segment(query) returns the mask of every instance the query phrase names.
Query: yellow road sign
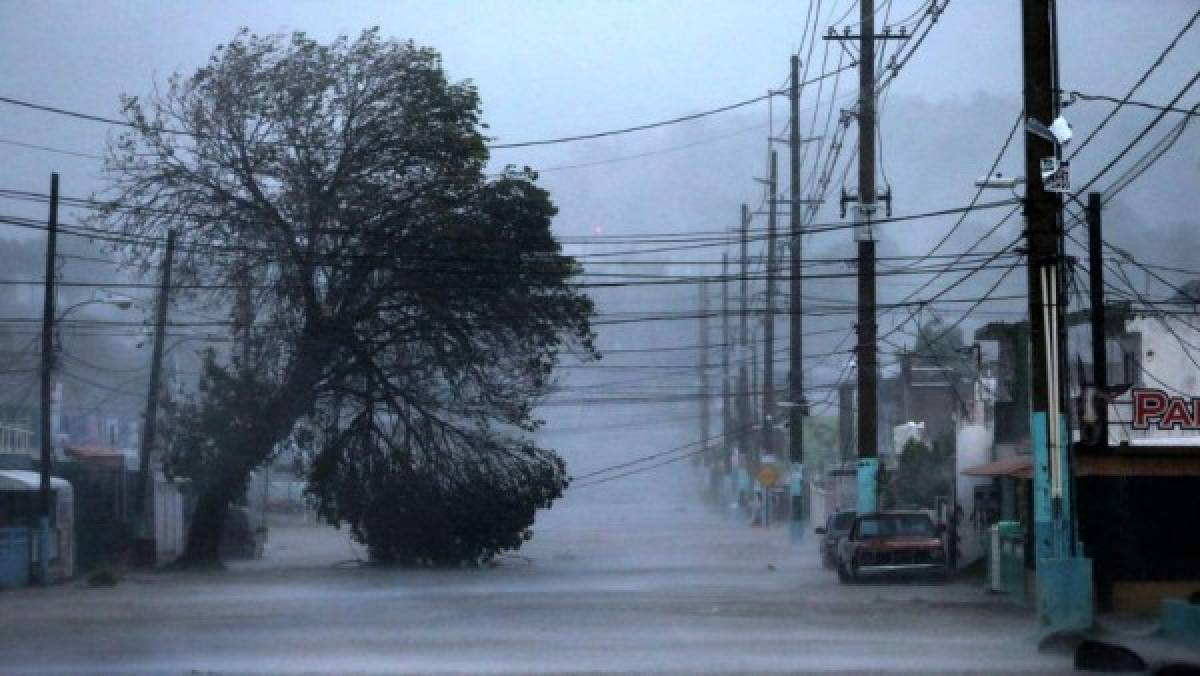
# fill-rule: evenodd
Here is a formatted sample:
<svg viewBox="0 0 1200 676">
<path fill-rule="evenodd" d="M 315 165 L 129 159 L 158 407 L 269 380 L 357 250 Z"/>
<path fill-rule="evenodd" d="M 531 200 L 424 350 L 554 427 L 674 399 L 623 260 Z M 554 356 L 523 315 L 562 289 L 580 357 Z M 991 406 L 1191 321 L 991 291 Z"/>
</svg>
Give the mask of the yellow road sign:
<svg viewBox="0 0 1200 676">
<path fill-rule="evenodd" d="M 760 484 L 767 487 L 773 487 L 780 477 L 780 471 L 775 467 L 771 465 L 763 465 L 756 476 Z"/>
</svg>

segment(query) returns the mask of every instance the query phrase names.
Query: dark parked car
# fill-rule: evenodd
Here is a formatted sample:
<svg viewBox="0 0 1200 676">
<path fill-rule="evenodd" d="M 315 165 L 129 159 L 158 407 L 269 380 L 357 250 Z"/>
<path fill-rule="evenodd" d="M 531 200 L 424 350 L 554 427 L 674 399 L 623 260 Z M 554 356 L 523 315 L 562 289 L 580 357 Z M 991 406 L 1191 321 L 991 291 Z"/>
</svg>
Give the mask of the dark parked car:
<svg viewBox="0 0 1200 676">
<path fill-rule="evenodd" d="M 849 533 L 839 544 L 837 565 L 839 579 L 843 582 L 850 582 L 864 576 L 893 573 L 931 575 L 944 579 L 948 571 L 943 536 L 944 528 L 934 524 L 928 514 L 918 511 L 890 511 L 857 515 Z"/>
<path fill-rule="evenodd" d="M 824 527 L 819 527 L 815 529 L 816 534 L 823 536 L 819 542 L 822 563 L 824 567 L 832 569 L 837 566 L 838 548 L 839 541 L 848 534 L 853 524 L 856 514 L 855 510 L 846 510 L 833 513 L 828 517 Z"/>
</svg>

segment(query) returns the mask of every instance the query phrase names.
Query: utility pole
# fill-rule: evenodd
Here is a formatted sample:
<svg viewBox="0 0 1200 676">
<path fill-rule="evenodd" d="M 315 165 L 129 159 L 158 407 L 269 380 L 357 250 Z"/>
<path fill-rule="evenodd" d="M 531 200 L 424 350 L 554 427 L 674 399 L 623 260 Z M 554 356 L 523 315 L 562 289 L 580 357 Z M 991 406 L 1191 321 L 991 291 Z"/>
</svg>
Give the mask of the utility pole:
<svg viewBox="0 0 1200 676">
<path fill-rule="evenodd" d="M 858 512 L 865 513 L 877 511 L 878 436 L 877 431 L 877 375 L 875 258 L 876 248 L 871 224 L 876 207 L 875 164 L 875 41 L 874 28 L 875 0 L 860 0 L 859 101 L 858 119 L 859 129 L 859 188 L 856 235 L 858 242 L 858 335 L 857 356 L 858 402 L 857 431 L 859 487 Z"/>
<path fill-rule="evenodd" d="M 730 330 L 729 303 L 728 254 L 723 252 L 722 257 L 721 277 L 722 281 L 721 286 L 722 343 L 721 358 L 722 380 L 722 454 L 720 468 L 722 473 L 727 475 L 730 471 L 730 439 L 731 423 L 730 351 L 732 335 Z"/>
<path fill-rule="evenodd" d="M 765 310 L 762 323 L 764 338 L 763 345 L 761 407 L 758 417 L 760 433 L 757 448 L 761 448 L 760 466 L 763 458 L 770 458 L 772 462 L 778 462 L 775 452 L 774 417 L 775 402 L 774 381 L 774 344 L 775 322 L 774 296 L 777 261 L 776 254 L 778 190 L 777 153 L 772 149 L 769 153 L 769 175 L 766 181 L 768 188 L 768 232 L 766 244 L 766 273 Z M 760 488 L 762 496 L 762 526 L 769 526 L 771 519 L 771 486 L 763 484 Z"/>
<path fill-rule="evenodd" d="M 1093 383 L 1092 403 L 1095 417 L 1095 428 L 1094 447 L 1099 450 L 1106 450 L 1108 445 L 1108 419 L 1107 326 L 1104 293 L 1104 271 L 1101 193 L 1092 192 L 1088 194 L 1087 209 L 1087 218 L 1089 229 L 1089 255 L 1090 317 L 1092 339 Z"/>
<path fill-rule="evenodd" d="M 748 364 L 750 346 L 749 333 L 749 295 L 748 282 L 749 266 L 748 251 L 750 216 L 748 207 L 744 202 L 741 207 L 740 278 L 740 313 L 738 370 L 738 446 L 740 461 L 746 471 L 752 473 L 757 467 L 751 441 L 753 437 L 751 428 L 752 422 L 750 407 L 750 399 Z"/>
<path fill-rule="evenodd" d="M 774 364 L 775 309 L 774 300 L 777 265 L 776 243 L 777 235 L 777 154 L 773 149 L 770 154 L 770 162 L 768 184 L 768 198 L 769 202 L 766 273 L 766 292 L 765 313 L 763 321 L 764 331 L 763 380 L 761 421 L 763 436 L 763 450 L 765 455 L 775 456 L 774 436 L 773 432 L 775 411 Z"/>
<path fill-rule="evenodd" d="M 1047 630 L 1086 629 L 1092 625 L 1093 599 L 1091 561 L 1079 555 L 1081 548 L 1075 537 L 1072 501 L 1070 496 L 1069 433 L 1063 412 L 1061 395 L 1061 333 L 1063 308 L 1060 302 L 1061 278 L 1062 199 L 1058 193 L 1047 191 L 1041 180 L 1043 159 L 1058 157 L 1059 149 L 1052 140 L 1028 132 L 1025 138 L 1026 216 L 1031 367 L 1031 443 L 1034 459 L 1034 529 L 1036 560 L 1038 617 Z M 1058 113 L 1054 0 L 1022 0 L 1024 110 L 1028 119 L 1049 126 Z"/>
<path fill-rule="evenodd" d="M 790 268 L 789 303 L 789 378 L 788 383 L 789 415 L 789 460 L 793 476 L 790 505 L 792 521 L 799 521 L 805 517 L 802 476 L 804 459 L 803 419 L 807 413 L 803 387 L 803 355 L 802 252 L 801 211 L 805 203 L 802 199 L 800 174 L 799 57 L 792 54 L 790 61 L 790 131 L 789 138 L 790 172 L 789 195 L 790 204 L 789 241 Z M 795 473 L 801 473 L 801 478 L 795 477 Z M 796 529 L 794 533 L 799 534 L 803 531 Z"/>
<path fill-rule="evenodd" d="M 750 477 L 757 477 L 758 470 L 762 465 L 762 428 L 760 415 L 762 414 L 762 402 L 760 398 L 761 389 L 758 385 L 758 346 L 762 345 L 761 341 L 754 340 L 750 341 L 750 386 L 751 396 L 745 398 L 750 400 L 750 416 L 751 448 L 755 450 L 749 455 L 754 463 L 754 472 Z"/>
<path fill-rule="evenodd" d="M 56 243 L 58 219 L 59 185 L 59 174 L 51 173 L 51 191 L 47 229 L 47 240 L 41 345 L 40 440 L 38 551 L 39 568 L 38 579 L 41 584 L 49 584 L 50 532 L 50 523 L 53 504 L 51 483 L 54 454 L 51 424 L 54 352 L 55 287 Z"/>
<path fill-rule="evenodd" d="M 160 286 L 157 301 L 155 331 L 149 383 L 146 402 L 144 426 L 139 457 L 138 491 L 136 501 L 139 532 L 136 554 L 139 564 L 153 567 L 157 562 L 154 503 L 153 499 L 154 483 L 151 471 L 151 457 L 154 452 L 157 428 L 157 411 L 160 394 L 160 386 L 165 330 L 167 319 L 176 231 L 172 229 L 168 233 L 165 252 L 161 265 Z"/>
<path fill-rule="evenodd" d="M 707 282 L 702 273 L 699 283 L 699 328 L 701 349 L 699 357 L 700 397 L 700 412 L 701 438 L 708 449 L 703 455 L 705 466 L 709 469 L 710 479 L 710 487 L 715 489 L 715 464 L 712 459 L 715 454 L 712 449 L 717 446 L 711 444 L 710 439 L 712 435 L 710 414 L 709 357 L 708 291 Z"/>
</svg>

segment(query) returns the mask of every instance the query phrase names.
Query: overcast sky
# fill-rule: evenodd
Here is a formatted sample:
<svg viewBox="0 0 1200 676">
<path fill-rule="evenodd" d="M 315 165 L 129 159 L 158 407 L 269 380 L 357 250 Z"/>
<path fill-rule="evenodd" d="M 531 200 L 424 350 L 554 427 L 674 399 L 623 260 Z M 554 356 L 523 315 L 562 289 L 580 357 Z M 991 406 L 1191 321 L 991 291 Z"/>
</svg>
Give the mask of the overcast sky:
<svg viewBox="0 0 1200 676">
<path fill-rule="evenodd" d="M 474 79 L 482 92 L 486 119 L 499 141 L 523 140 L 628 126 L 713 107 L 759 94 L 785 81 L 788 53 L 799 45 L 809 6 L 804 2 L 597 1 L 521 2 L 239 2 L 6 0 L 0 30 L 0 63 L 3 67 L 2 95 L 105 115 L 115 114 L 119 93 L 144 93 L 175 70 L 191 72 L 241 25 L 260 32 L 304 30 L 321 39 L 379 24 L 385 35 L 411 39 L 440 49 L 452 77 Z M 979 92 L 1010 98 L 1020 93 L 1018 0 L 954 0 L 928 41 L 905 70 L 893 93 L 937 101 L 968 98 Z M 1119 95 L 1127 88 L 1195 7 L 1194 0 L 1065 0 L 1061 3 L 1062 69 L 1064 87 Z M 106 127 L 0 105 L 0 137 L 93 153 L 103 148 Z M 48 172 L 57 168 L 64 176 L 64 192 L 79 194 L 91 187 L 94 161 L 4 146 L 0 186 L 44 190 Z M 587 143 L 581 146 L 498 152 L 497 161 L 549 166 L 587 154 Z M 1177 81 L 1167 69 L 1144 90 L 1145 98 L 1157 100 Z M 845 13 L 849 1 L 821 2 L 825 23 Z M 895 0 L 892 17 L 906 16 L 920 3 L 915 0 Z M 628 138 L 629 145 L 656 140 L 652 134 Z M 1196 57 L 1200 42 L 1192 40 L 1189 47 Z"/>
</svg>

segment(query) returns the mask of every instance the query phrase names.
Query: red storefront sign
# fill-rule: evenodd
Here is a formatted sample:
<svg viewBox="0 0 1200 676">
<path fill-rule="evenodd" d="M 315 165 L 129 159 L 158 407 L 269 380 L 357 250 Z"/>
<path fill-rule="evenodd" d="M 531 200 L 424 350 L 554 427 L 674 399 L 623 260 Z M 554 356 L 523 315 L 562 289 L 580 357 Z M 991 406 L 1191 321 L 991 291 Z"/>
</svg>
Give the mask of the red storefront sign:
<svg viewBox="0 0 1200 676">
<path fill-rule="evenodd" d="M 1139 430 L 1157 429 L 1162 430 L 1200 430 L 1200 398 L 1167 395 L 1163 390 L 1143 388 L 1134 388 L 1132 392 L 1133 402 L 1133 413 L 1132 428 Z"/>
</svg>

